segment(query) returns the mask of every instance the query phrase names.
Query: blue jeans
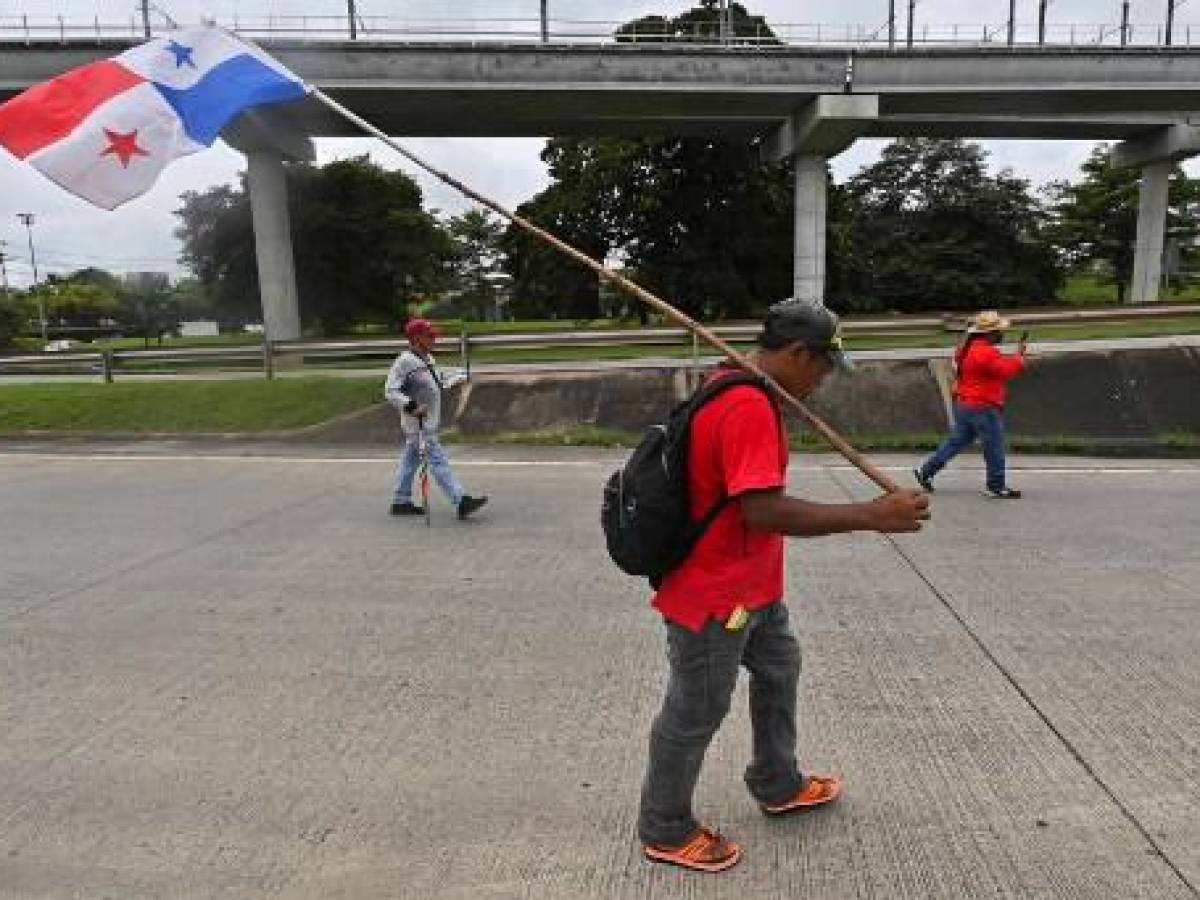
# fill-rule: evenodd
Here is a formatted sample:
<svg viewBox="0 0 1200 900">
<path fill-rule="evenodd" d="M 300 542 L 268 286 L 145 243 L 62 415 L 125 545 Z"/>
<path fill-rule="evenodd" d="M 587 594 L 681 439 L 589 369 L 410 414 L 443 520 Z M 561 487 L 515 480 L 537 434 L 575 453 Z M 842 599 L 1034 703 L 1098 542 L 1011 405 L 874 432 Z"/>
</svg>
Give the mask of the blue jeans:
<svg viewBox="0 0 1200 900">
<path fill-rule="evenodd" d="M 663 705 L 651 729 L 648 764 L 642 789 L 638 825 L 639 837 L 644 843 L 681 844 L 698 826 L 691 806 L 705 752 L 729 709 L 740 666 L 750 671 L 749 703 L 753 742 L 752 757 L 743 777 L 750 792 L 760 803 L 779 803 L 790 799 L 805 784 L 795 758 L 797 684 L 801 666 L 800 647 L 790 627 L 787 608 L 781 601 L 752 613 L 749 621 L 740 631 L 727 631 L 722 624 L 711 618 L 698 634 L 668 621 L 666 625 L 670 674 Z"/>
<path fill-rule="evenodd" d="M 978 438 L 981 444 L 986 467 L 986 485 L 989 490 L 1000 490 L 1006 486 L 1004 421 L 1002 411 L 995 408 L 970 408 L 956 403 L 954 429 L 919 469 L 924 478 L 931 479 L 952 459 Z"/>
<path fill-rule="evenodd" d="M 429 464 L 430 472 L 452 504 L 457 507 L 464 495 L 464 490 L 455 477 L 447 457 L 436 435 L 426 432 L 424 438 Z M 413 482 L 420 463 L 420 435 L 413 434 L 405 436 L 405 442 L 398 463 L 393 492 L 393 503 L 411 503 Z"/>
</svg>

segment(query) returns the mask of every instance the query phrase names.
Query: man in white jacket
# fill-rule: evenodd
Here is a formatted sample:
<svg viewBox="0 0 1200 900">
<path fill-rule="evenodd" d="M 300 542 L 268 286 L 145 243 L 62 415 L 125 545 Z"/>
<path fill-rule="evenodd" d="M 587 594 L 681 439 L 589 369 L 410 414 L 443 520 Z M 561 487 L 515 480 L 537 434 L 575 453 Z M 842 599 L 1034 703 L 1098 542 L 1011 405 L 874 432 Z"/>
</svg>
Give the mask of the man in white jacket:
<svg viewBox="0 0 1200 900">
<path fill-rule="evenodd" d="M 442 392 L 465 378 L 460 372 L 445 376 L 437 370 L 431 351 L 438 335 L 432 323 L 424 318 L 413 318 L 405 325 L 404 332 L 410 346 L 398 356 L 392 365 L 385 384 L 385 399 L 400 411 L 404 444 L 397 467 L 390 513 L 397 516 L 424 515 L 425 509 L 412 502 L 412 484 L 420 462 L 420 445 L 423 437 L 428 457 L 429 470 L 456 509 L 459 518 L 464 520 L 487 502 L 487 496 L 474 497 L 466 494 L 455 476 L 438 438 Z"/>
</svg>

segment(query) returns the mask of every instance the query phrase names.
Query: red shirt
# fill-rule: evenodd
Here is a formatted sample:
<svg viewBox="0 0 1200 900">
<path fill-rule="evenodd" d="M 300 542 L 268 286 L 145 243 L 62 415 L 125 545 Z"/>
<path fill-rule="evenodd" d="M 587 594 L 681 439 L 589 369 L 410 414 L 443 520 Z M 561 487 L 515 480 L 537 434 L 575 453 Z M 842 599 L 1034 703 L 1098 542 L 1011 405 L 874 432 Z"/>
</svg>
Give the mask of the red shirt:
<svg viewBox="0 0 1200 900">
<path fill-rule="evenodd" d="M 711 616 L 724 622 L 739 604 L 752 611 L 782 599 L 784 572 L 783 535 L 748 528 L 739 502 L 728 502 L 706 531 L 685 561 L 666 575 L 651 604 L 669 620 L 698 633 Z M 692 420 L 687 459 L 692 520 L 698 522 L 721 496 L 737 497 L 750 490 L 784 488 L 789 451 L 778 408 L 763 390 L 748 384 L 728 389 L 702 407 Z"/>
<path fill-rule="evenodd" d="M 1003 407 L 1006 399 L 1006 382 L 1019 373 L 1025 365 L 1025 359 L 1019 355 L 1004 356 L 995 346 L 985 339 L 972 340 L 965 352 L 958 357 L 958 375 L 954 391 L 955 400 L 967 406 L 978 407 L 982 406 Z"/>
</svg>

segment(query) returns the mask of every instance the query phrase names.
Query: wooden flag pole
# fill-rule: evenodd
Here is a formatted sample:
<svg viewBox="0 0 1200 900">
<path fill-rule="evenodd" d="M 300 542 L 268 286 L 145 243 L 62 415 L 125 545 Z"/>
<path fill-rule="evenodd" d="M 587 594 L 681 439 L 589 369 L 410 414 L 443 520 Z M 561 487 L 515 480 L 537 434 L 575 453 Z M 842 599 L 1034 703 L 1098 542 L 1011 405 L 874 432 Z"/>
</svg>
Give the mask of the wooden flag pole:
<svg viewBox="0 0 1200 900">
<path fill-rule="evenodd" d="M 714 333 L 666 301 L 498 203 L 480 194 L 450 175 L 441 171 L 404 147 L 382 131 L 318 89 L 310 86 L 310 95 L 366 132 L 378 138 L 401 155 L 428 173 L 594 271 L 598 275 L 694 333 L 719 350 L 740 366 L 752 372 L 767 383 L 784 402 L 790 406 L 833 447 L 868 478 L 885 492 L 892 493 L 899 489 L 897 484 L 885 473 L 860 453 L 802 402 L 791 394 L 746 356 L 735 349 Z"/>
</svg>

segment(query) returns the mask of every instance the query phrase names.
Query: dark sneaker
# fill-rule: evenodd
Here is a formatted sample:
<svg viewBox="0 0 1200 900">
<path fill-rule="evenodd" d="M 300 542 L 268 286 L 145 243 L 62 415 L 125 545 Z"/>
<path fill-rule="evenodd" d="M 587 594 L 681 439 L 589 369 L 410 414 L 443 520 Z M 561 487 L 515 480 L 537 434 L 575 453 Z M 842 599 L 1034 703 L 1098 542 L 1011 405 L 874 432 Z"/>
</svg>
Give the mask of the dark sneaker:
<svg viewBox="0 0 1200 900">
<path fill-rule="evenodd" d="M 410 502 L 404 503 L 393 503 L 390 508 L 390 515 L 397 516 L 420 516 L 425 514 L 425 509 Z"/>
<path fill-rule="evenodd" d="M 919 467 L 913 469 L 913 474 L 915 479 L 924 491 L 931 494 L 936 492 L 931 478 L 924 475 Z"/>
<path fill-rule="evenodd" d="M 652 861 L 672 864 L 691 870 L 711 873 L 720 872 L 732 867 L 740 860 L 742 853 L 741 848 L 712 829 L 701 826 L 679 845 L 643 844 L 644 855 Z"/>
<path fill-rule="evenodd" d="M 813 776 L 808 777 L 803 787 L 791 798 L 779 804 L 761 804 L 760 808 L 766 815 L 782 815 L 827 804 L 836 800 L 842 791 L 842 782 L 839 776 Z"/>
<path fill-rule="evenodd" d="M 987 488 L 984 492 L 984 496 L 994 499 L 1020 499 L 1022 495 L 1021 491 L 1007 486 L 997 489 Z"/>
<path fill-rule="evenodd" d="M 457 514 L 459 519 L 466 519 L 488 502 L 487 496 L 473 497 L 469 495 L 464 495 L 458 505 Z"/>
</svg>

